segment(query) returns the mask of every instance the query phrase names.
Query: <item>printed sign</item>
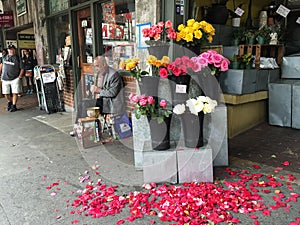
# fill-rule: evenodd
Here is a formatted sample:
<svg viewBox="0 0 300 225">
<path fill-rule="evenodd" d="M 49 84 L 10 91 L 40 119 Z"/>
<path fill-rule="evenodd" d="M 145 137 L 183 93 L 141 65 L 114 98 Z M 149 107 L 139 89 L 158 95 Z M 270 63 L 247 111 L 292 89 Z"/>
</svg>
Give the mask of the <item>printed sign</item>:
<svg viewBox="0 0 300 225">
<path fill-rule="evenodd" d="M 14 21 L 13 12 L 11 11 L 7 12 L 2 13 L 4 14 L 0 14 L 0 27 L 4 28 L 13 27 L 14 25 Z"/>
<path fill-rule="evenodd" d="M 236 14 L 241 17 L 244 13 L 244 10 L 238 7 L 237 7 L 235 11 L 235 15 Z"/>
<path fill-rule="evenodd" d="M 55 72 L 52 72 L 48 73 L 43 73 L 42 76 L 43 81 L 45 84 L 48 83 L 53 83 L 55 81 L 56 77 Z"/>
<path fill-rule="evenodd" d="M 290 11 L 289 9 L 282 5 L 280 5 L 277 10 L 276 13 L 277 13 L 282 16 L 286 18 L 288 14 Z"/>
<path fill-rule="evenodd" d="M 182 85 L 176 84 L 176 87 L 175 92 L 178 93 L 187 93 L 187 85 Z"/>
</svg>

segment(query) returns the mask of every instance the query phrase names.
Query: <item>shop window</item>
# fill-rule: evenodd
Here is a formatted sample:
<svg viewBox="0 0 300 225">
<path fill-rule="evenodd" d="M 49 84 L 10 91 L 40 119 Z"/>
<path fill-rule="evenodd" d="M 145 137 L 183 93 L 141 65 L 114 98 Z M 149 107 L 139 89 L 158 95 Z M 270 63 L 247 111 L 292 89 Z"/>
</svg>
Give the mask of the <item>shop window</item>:
<svg viewBox="0 0 300 225">
<path fill-rule="evenodd" d="M 102 4 L 102 16 L 103 14 L 102 23 L 102 35 L 103 39 L 104 51 L 106 56 L 109 61 L 109 65 L 114 68 L 118 69 L 120 60 L 133 57 L 134 55 L 135 31 L 135 5 L 134 1 L 110 1 Z"/>
<path fill-rule="evenodd" d="M 67 66 L 71 65 L 71 45 L 70 32 L 70 28 L 69 17 L 66 15 L 62 16 L 59 16 L 51 20 L 52 25 L 51 36 L 52 43 L 53 55 L 56 57 L 51 61 L 58 64 L 62 62 L 63 60 L 64 65 L 68 65 Z"/>
<path fill-rule="evenodd" d="M 83 50 L 84 48 L 83 55 L 83 62 L 86 63 L 92 63 L 93 61 L 93 32 L 91 24 L 91 17 L 87 17 L 89 18 L 81 18 L 81 28 L 82 26 L 84 36 L 83 37 Z"/>
</svg>

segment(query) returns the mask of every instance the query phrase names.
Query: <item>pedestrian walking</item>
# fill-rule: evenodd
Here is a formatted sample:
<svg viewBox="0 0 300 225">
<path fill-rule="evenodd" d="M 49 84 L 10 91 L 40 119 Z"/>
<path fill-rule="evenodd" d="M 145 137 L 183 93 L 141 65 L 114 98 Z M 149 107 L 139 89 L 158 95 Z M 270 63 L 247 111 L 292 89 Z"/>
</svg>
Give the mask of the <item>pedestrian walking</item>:
<svg viewBox="0 0 300 225">
<path fill-rule="evenodd" d="M 32 54 L 29 50 L 25 49 L 23 52 L 24 56 L 22 57 L 22 61 L 24 68 L 25 72 L 25 76 L 27 88 L 27 94 L 33 94 L 34 88 L 33 71 L 35 66 L 37 65 L 36 60 L 32 55 Z"/>
<path fill-rule="evenodd" d="M 18 98 L 18 94 L 20 94 L 22 90 L 22 84 L 21 82 L 24 72 L 23 64 L 18 55 L 16 55 L 16 47 L 13 45 L 9 45 L 8 48 L 8 54 L 4 56 L 0 65 L 0 69 L 2 84 L 2 93 L 5 97 L 7 101 L 7 111 L 13 112 L 17 110 L 16 106 Z M 11 94 L 12 92 L 12 96 L 11 98 Z"/>
</svg>

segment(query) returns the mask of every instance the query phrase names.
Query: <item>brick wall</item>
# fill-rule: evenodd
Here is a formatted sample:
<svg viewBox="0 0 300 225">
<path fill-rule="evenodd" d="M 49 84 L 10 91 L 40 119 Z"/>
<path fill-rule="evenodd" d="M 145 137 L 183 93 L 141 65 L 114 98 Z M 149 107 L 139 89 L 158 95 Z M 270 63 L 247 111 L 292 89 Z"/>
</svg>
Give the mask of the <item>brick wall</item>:
<svg viewBox="0 0 300 225">
<path fill-rule="evenodd" d="M 64 89 L 63 94 L 64 100 L 64 104 L 72 108 L 74 108 L 74 84 L 72 74 L 72 70 L 66 70 L 66 78 L 64 80 Z"/>
<path fill-rule="evenodd" d="M 135 93 L 137 89 L 136 86 L 136 79 L 130 76 L 123 75 L 123 80 L 125 84 L 125 94 L 126 110 L 127 114 L 131 119 L 131 114 L 134 109 L 134 107 L 130 102 L 128 96 L 129 98 L 130 93 Z"/>
</svg>

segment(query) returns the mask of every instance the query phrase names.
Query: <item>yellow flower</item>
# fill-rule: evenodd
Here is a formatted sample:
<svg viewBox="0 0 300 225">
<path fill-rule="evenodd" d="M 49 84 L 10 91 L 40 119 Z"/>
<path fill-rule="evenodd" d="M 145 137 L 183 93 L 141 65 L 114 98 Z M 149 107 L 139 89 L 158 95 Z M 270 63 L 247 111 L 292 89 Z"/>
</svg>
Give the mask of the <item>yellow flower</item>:
<svg viewBox="0 0 300 225">
<path fill-rule="evenodd" d="M 161 60 L 157 60 L 155 63 L 156 68 L 157 67 L 161 67 L 163 63 Z"/>
<path fill-rule="evenodd" d="M 162 62 L 164 65 L 165 66 L 170 63 L 170 58 L 167 56 L 163 56 L 162 61 Z"/>
<path fill-rule="evenodd" d="M 215 30 L 211 24 L 207 24 L 203 29 L 206 33 L 214 33 L 215 31 Z"/>
<path fill-rule="evenodd" d="M 181 24 L 178 26 L 178 31 L 180 31 L 184 29 L 185 27 L 185 25 Z"/>
<path fill-rule="evenodd" d="M 135 68 L 136 67 L 136 63 L 132 61 L 127 64 L 126 65 L 126 70 L 131 70 Z"/>
<path fill-rule="evenodd" d="M 187 26 L 190 27 L 192 27 L 195 22 L 195 20 L 193 19 L 189 19 L 187 22 Z"/>
<path fill-rule="evenodd" d="M 198 22 L 196 22 L 193 24 L 193 28 L 196 30 L 200 29 L 200 23 Z"/>
<path fill-rule="evenodd" d="M 147 62 L 152 65 L 154 65 L 154 64 L 157 59 L 155 56 L 151 55 L 149 55 Z"/>
<path fill-rule="evenodd" d="M 208 35 L 207 39 L 209 43 L 211 43 L 213 39 L 211 35 Z"/>
<path fill-rule="evenodd" d="M 188 33 L 185 37 L 184 40 L 188 42 L 194 41 L 193 40 L 193 34 L 192 33 Z"/>
<path fill-rule="evenodd" d="M 201 39 L 203 35 L 201 31 L 200 30 L 196 30 L 194 33 L 195 38 L 197 39 Z"/>
</svg>

